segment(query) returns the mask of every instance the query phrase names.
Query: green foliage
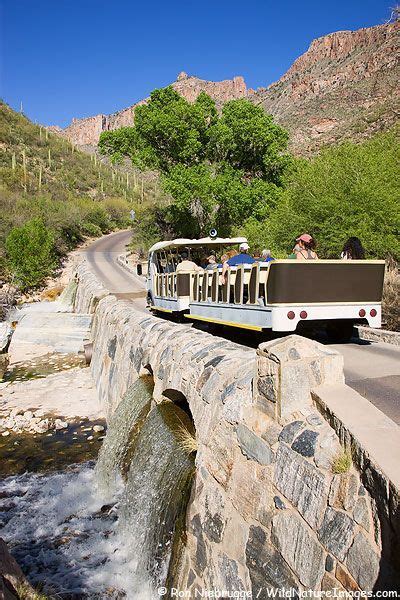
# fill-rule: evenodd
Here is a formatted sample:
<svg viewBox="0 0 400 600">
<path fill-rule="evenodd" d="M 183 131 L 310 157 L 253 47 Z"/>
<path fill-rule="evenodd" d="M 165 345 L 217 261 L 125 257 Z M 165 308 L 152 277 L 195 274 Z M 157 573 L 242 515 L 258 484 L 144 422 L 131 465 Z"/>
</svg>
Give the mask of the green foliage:
<svg viewBox="0 0 400 600">
<path fill-rule="evenodd" d="M 130 157 L 134 164 L 143 169 L 157 169 L 162 175 L 163 190 L 172 198 L 162 215 L 165 228 L 183 236 L 193 237 L 206 234 L 211 226 L 217 227 L 221 234 L 227 235 L 237 226 L 252 215 L 260 219 L 265 218 L 281 196 L 282 176 L 291 162 L 286 153 L 287 133 L 274 123 L 272 117 L 246 100 L 234 100 L 225 104 L 219 117 L 214 101 L 202 92 L 194 103 L 190 103 L 180 96 L 172 87 L 152 92 L 149 102 L 136 108 L 134 127 L 102 133 L 99 145 L 100 150 L 118 161 L 123 156 Z"/>
<path fill-rule="evenodd" d="M 264 180 L 255 178 L 247 181 L 242 172 L 224 164 L 217 169 L 204 163 L 190 168 L 180 165 L 174 167 L 164 179 L 164 188 L 174 199 L 168 208 L 167 218 L 175 231 L 184 236 L 199 236 L 207 232 L 212 227 L 216 227 L 221 235 L 229 235 L 232 230 L 232 226 L 239 225 L 251 214 L 256 218 L 261 219 L 266 217 L 281 195 L 281 190 L 274 184 Z"/>
<path fill-rule="evenodd" d="M 171 87 L 154 90 L 150 96 L 150 103 L 135 108 L 135 122 L 134 127 L 126 127 L 115 131 L 102 133 L 100 137 L 99 146 L 100 151 L 118 160 L 123 156 L 127 156 L 131 158 L 134 164 L 144 169 L 148 168 L 166 172 L 176 164 L 194 165 L 205 157 L 207 148 L 209 128 L 216 122 L 217 116 L 215 105 L 211 99 L 202 92 L 192 105 L 183 98 Z"/>
<path fill-rule="evenodd" d="M 33 219 L 40 219 L 53 236 L 55 254 L 58 258 L 84 239 L 87 234 L 93 236 L 108 232 L 114 228 L 130 226 L 129 211 L 137 198 L 138 190 L 131 184 L 127 185 L 126 174 L 114 169 L 73 147 L 68 141 L 57 135 L 46 133 L 44 128 L 35 125 L 22 115 L 14 112 L 4 102 L 0 105 L 0 278 L 7 276 L 7 259 L 5 251 L 5 240 L 11 230 Z M 48 159 L 50 150 L 51 164 Z"/>
<path fill-rule="evenodd" d="M 228 101 L 223 107 L 221 116 L 217 123 L 210 129 L 210 158 L 217 163 L 223 161 L 252 177 L 256 176 L 275 183 L 279 184 L 289 162 L 289 156 L 285 154 L 288 140 L 288 134 L 283 128 L 274 123 L 272 116 L 265 113 L 263 109 L 244 99 Z"/>
<path fill-rule="evenodd" d="M 264 224 L 273 250 L 279 254 L 286 255 L 291 251 L 295 237 L 304 231 L 310 232 L 318 242 L 318 253 L 323 258 L 339 258 L 344 242 L 352 235 L 361 239 L 369 257 L 383 257 L 390 255 L 400 259 L 400 203 L 398 183 L 398 158 L 399 146 L 396 130 L 378 135 L 362 144 L 347 143 L 326 149 L 311 160 L 299 160 L 287 180 L 287 189 L 271 216 Z"/>
<path fill-rule="evenodd" d="M 288 134 L 261 109 L 244 99 L 227 102 L 219 115 L 214 102 L 203 92 L 192 105 L 171 88 L 152 92 L 149 102 L 136 108 L 134 126 L 102 134 L 99 148 L 117 161 L 126 156 L 142 169 L 155 169 L 160 172 L 162 188 L 170 198 L 169 202 L 147 204 L 147 214 L 141 213 L 141 224 L 135 224 L 137 235 L 144 242 L 166 236 L 198 237 L 206 234 L 211 227 L 216 227 L 221 235 L 244 234 L 253 248 L 270 248 L 274 256 L 285 257 L 290 253 L 296 237 L 305 230 L 317 239 L 319 257 L 336 258 L 340 255 L 344 242 L 351 236 L 360 237 L 369 257 L 400 256 L 400 208 L 397 172 L 398 141 L 396 130 L 378 134 L 361 144 L 346 143 L 324 149 L 318 156 L 308 160 L 292 158 L 286 153 Z"/>
<path fill-rule="evenodd" d="M 7 262 L 10 270 L 23 289 L 38 285 L 44 278 L 50 274 L 55 265 L 54 242 L 54 237 L 52 233 L 40 219 L 34 219 L 26 222 L 22 227 L 14 227 L 10 232 L 6 239 Z"/>
<path fill-rule="evenodd" d="M 332 472 L 335 474 L 342 474 L 350 471 L 352 464 L 352 458 L 350 450 L 346 449 L 337 455 L 334 459 L 332 463 Z"/>
</svg>

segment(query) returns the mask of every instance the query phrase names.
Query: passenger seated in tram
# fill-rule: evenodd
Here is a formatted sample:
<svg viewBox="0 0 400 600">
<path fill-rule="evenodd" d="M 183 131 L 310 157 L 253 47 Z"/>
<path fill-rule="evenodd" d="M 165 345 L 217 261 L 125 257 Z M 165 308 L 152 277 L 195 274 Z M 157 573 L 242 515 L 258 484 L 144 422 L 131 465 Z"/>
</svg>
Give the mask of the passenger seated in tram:
<svg viewBox="0 0 400 600">
<path fill-rule="evenodd" d="M 253 264 L 255 261 L 253 257 L 248 254 L 249 246 L 246 242 L 239 245 L 239 253 L 236 253 L 223 263 L 222 275 L 221 276 L 220 281 L 223 285 L 226 281 L 226 274 L 229 266 L 238 266 L 242 264 Z"/>
<path fill-rule="evenodd" d="M 181 261 L 177 266 L 176 268 L 176 272 L 189 271 L 198 271 L 202 272 L 203 271 L 202 267 L 198 266 L 194 261 L 190 260 L 189 261 L 189 256 L 188 252 L 184 250 L 180 253 Z"/>
<path fill-rule="evenodd" d="M 359 238 L 357 237 L 350 237 L 344 245 L 343 250 L 341 254 L 341 260 L 361 260 L 365 259 L 365 251 Z"/>
<path fill-rule="evenodd" d="M 207 257 L 206 261 L 206 265 L 205 269 L 208 270 L 212 270 L 218 267 L 218 265 L 216 261 L 216 257 L 215 255 L 211 255 Z"/>
<path fill-rule="evenodd" d="M 235 266 L 243 264 L 253 264 L 255 261 L 253 257 L 248 253 L 249 249 L 249 245 L 246 243 L 242 243 L 239 247 L 239 253 L 232 257 L 227 260 L 229 266 Z"/>
<path fill-rule="evenodd" d="M 297 244 L 298 242 L 299 249 L 296 255 L 296 260 L 313 260 L 318 259 L 318 255 L 315 251 L 316 243 L 312 236 L 306 233 L 304 233 L 296 239 Z"/>
<path fill-rule="evenodd" d="M 275 259 L 271 254 L 271 250 L 267 249 L 264 249 L 261 254 L 261 261 L 263 262 L 267 262 L 274 261 Z"/>
</svg>

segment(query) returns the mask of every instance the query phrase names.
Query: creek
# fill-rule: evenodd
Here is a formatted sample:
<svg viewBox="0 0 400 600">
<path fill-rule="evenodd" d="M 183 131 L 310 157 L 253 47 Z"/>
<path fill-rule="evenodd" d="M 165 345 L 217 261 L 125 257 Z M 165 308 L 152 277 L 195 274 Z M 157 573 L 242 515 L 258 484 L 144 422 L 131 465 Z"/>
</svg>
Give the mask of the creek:
<svg viewBox="0 0 400 600">
<path fill-rule="evenodd" d="M 157 586 L 173 582 L 183 536 L 186 510 L 194 471 L 195 446 L 192 420 L 186 411 L 169 401 L 156 405 L 153 400 L 151 378 L 137 380 L 127 392 L 109 421 L 107 431 L 97 459 L 63 467 L 62 471 L 44 472 L 29 472 L 4 478 L 0 483 L 0 522 L 1 534 L 30 581 L 48 597 L 75 600 L 87 598 L 120 598 L 148 600 L 159 597 L 156 591 Z"/>
</svg>

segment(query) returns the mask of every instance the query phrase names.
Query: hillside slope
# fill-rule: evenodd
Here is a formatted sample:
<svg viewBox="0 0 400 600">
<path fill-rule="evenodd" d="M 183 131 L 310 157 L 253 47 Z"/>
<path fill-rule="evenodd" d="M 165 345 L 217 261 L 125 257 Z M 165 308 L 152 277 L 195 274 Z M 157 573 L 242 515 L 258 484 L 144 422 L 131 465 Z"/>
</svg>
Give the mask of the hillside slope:
<svg viewBox="0 0 400 600">
<path fill-rule="evenodd" d="M 130 205 L 140 192 L 138 184 L 134 188 L 132 179 L 101 162 L 95 157 L 79 151 L 68 141 L 58 136 L 48 133 L 45 129 L 33 124 L 24 116 L 13 111 L 4 102 L 0 104 L 0 275 L 4 278 L 5 258 L 5 240 L 11 229 L 37 217 L 43 220 L 46 226 L 54 235 L 56 242 L 55 253 L 60 256 L 87 235 L 97 235 L 128 223 Z"/>
<path fill-rule="evenodd" d="M 399 76 L 399 32 L 400 22 L 354 31 L 340 31 L 314 40 L 305 54 L 298 58 L 285 75 L 277 82 L 266 88 L 249 93 L 249 99 L 261 105 L 289 130 L 291 137 L 291 146 L 296 153 L 305 154 L 316 151 L 323 145 L 346 139 L 358 140 L 369 136 L 373 133 L 388 128 L 396 122 L 400 113 Z"/>
</svg>

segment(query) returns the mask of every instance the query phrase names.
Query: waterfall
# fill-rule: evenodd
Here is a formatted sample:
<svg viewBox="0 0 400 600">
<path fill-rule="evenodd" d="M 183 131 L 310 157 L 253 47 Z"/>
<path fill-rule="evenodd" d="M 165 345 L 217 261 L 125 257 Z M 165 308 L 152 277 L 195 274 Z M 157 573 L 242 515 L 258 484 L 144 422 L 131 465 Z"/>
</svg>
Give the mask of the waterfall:
<svg viewBox="0 0 400 600">
<path fill-rule="evenodd" d="M 174 542 L 178 534 L 182 516 L 186 510 L 194 468 L 194 454 L 185 446 L 185 440 L 194 435 L 193 425 L 187 414 L 171 402 L 166 402 L 154 407 L 149 414 L 139 434 L 132 460 L 123 499 L 121 500 L 119 528 L 121 534 L 129 546 L 132 554 L 136 559 L 136 580 L 139 592 L 143 584 L 143 574 L 155 585 L 164 585 L 172 566 L 170 565 Z"/>
<path fill-rule="evenodd" d="M 195 444 L 193 423 L 187 413 L 170 401 L 152 407 L 152 379 L 137 380 L 126 393 L 110 420 L 96 467 L 89 463 L 73 466 L 63 471 L 49 474 L 28 473 L 0 480 L 0 523 L 3 535 L 23 569 L 34 585 L 43 585 L 45 591 L 73 598 L 102 598 L 136 600 L 152 600 L 159 597 L 155 590 L 157 586 L 173 586 L 175 569 L 182 543 L 187 504 L 194 470 Z"/>
<path fill-rule="evenodd" d="M 76 295 L 78 286 L 78 284 L 75 278 L 71 278 L 59 297 L 58 302 L 62 305 L 73 307 L 74 305 Z"/>
<path fill-rule="evenodd" d="M 95 471 L 97 484 L 100 492 L 105 496 L 111 495 L 120 477 L 126 478 L 137 438 L 141 427 L 151 407 L 153 384 L 151 377 L 139 378 L 127 391 L 109 421 L 106 436 L 99 454 Z"/>
</svg>

